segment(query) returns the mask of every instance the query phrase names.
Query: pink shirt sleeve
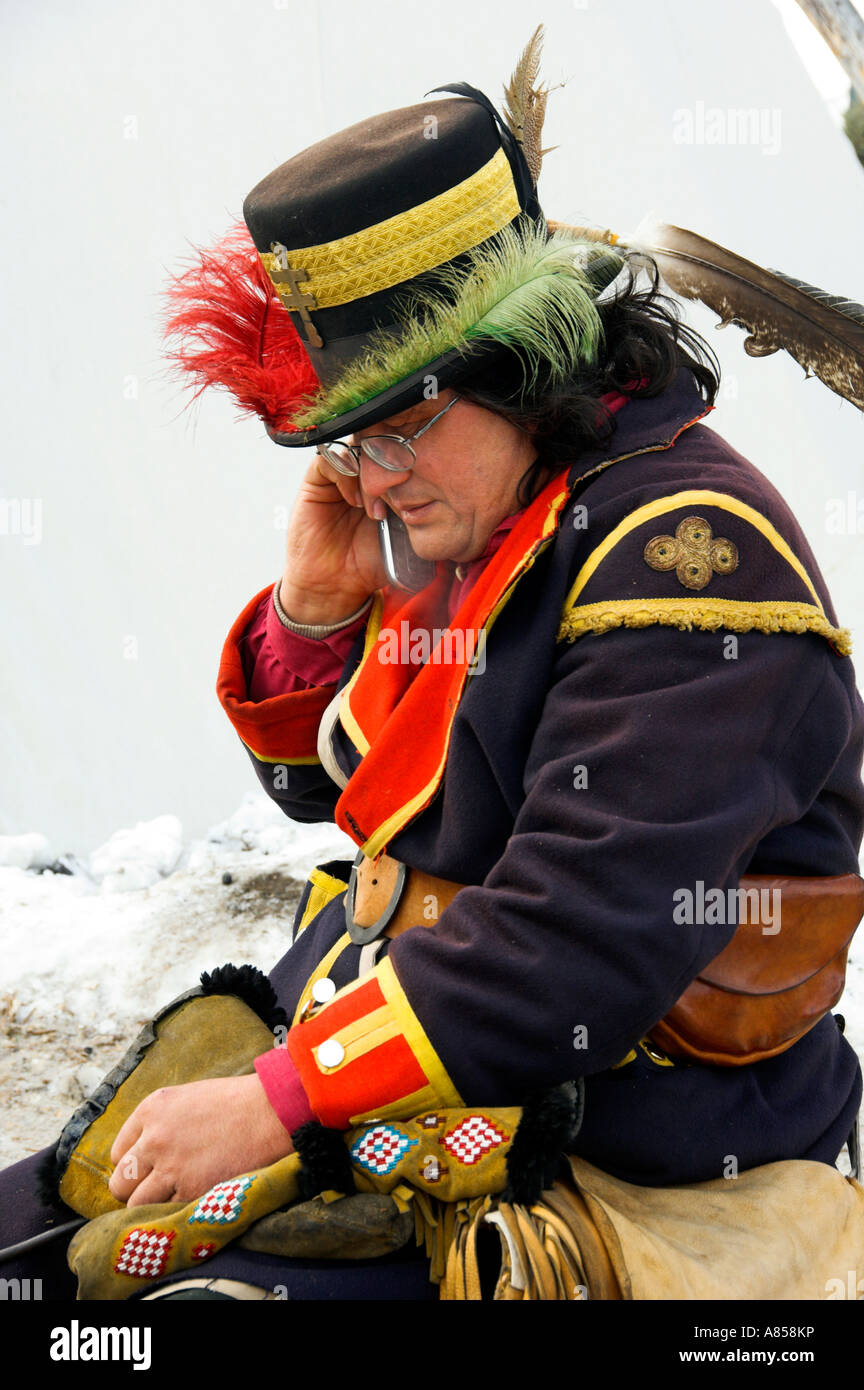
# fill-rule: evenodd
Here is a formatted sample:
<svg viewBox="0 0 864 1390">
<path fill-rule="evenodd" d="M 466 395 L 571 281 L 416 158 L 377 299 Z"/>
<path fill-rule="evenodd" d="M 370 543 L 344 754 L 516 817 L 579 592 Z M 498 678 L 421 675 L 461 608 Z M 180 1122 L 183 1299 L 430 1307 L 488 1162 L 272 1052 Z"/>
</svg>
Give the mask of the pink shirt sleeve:
<svg viewBox="0 0 864 1390">
<path fill-rule="evenodd" d="M 276 612 L 271 591 L 260 603 L 239 644 L 247 685 L 247 697 L 250 702 L 258 703 L 274 696 L 336 683 L 355 640 L 365 627 L 368 617 L 367 609 L 352 624 L 323 639 L 309 638 L 292 632 L 283 625 Z"/>
<path fill-rule="evenodd" d="M 283 1126 L 289 1134 L 311 1119 L 317 1118 L 311 1108 L 296 1068 L 287 1050 L 274 1047 L 255 1059 L 255 1068 L 270 1103 Z"/>
</svg>

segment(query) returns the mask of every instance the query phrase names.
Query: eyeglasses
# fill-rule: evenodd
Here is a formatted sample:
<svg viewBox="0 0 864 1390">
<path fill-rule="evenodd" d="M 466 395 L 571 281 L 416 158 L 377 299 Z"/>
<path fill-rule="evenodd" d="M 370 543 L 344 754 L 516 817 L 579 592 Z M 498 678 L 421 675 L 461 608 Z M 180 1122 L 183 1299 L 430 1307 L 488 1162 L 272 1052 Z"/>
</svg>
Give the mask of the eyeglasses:
<svg viewBox="0 0 864 1390">
<path fill-rule="evenodd" d="M 336 441 L 318 446 L 318 453 L 339 472 L 348 476 L 357 476 L 360 472 L 360 458 L 363 453 L 379 466 L 389 471 L 397 472 L 410 471 L 416 464 L 416 455 L 411 443 L 419 438 L 462 398 L 457 395 L 439 412 L 410 437 L 395 434 L 366 437 L 359 445 L 351 445 L 343 441 Z"/>
</svg>

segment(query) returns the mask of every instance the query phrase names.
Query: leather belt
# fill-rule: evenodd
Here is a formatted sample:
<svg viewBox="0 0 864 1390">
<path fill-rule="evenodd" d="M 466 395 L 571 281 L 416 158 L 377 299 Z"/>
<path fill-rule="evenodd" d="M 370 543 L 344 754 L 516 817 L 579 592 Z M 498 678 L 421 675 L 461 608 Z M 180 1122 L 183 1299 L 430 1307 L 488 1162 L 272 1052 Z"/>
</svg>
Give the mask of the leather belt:
<svg viewBox="0 0 864 1390">
<path fill-rule="evenodd" d="M 382 935 L 393 938 L 410 927 L 418 925 L 433 926 L 464 885 L 432 875 L 418 869 L 410 868 L 385 853 L 376 860 L 370 860 L 361 850 L 356 857 L 345 898 L 346 927 L 353 942 L 364 945 Z"/>
<path fill-rule="evenodd" d="M 741 920 L 731 941 L 700 973 L 667 1014 L 647 1034 L 668 1055 L 717 1066 L 747 1065 L 785 1052 L 835 1006 L 843 990 L 848 947 L 864 912 L 864 881 L 856 874 L 837 876 L 784 877 L 748 874 L 739 880 L 739 889 L 748 894 L 780 893 L 780 919 L 768 932 L 758 922 Z M 464 885 L 407 867 L 385 853 L 373 862 L 360 851 L 352 869 L 345 904 L 347 930 L 353 941 L 363 945 L 383 935 L 392 938 L 415 925 L 433 926 Z"/>
</svg>

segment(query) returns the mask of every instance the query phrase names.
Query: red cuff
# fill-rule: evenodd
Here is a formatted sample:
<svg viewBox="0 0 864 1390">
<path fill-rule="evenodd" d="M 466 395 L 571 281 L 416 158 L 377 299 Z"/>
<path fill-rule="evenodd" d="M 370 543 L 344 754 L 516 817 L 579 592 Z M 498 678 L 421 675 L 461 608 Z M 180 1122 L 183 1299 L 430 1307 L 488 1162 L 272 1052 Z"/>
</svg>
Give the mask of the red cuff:
<svg viewBox="0 0 864 1390">
<path fill-rule="evenodd" d="M 402 989 L 389 956 L 366 975 L 339 990 L 306 1021 L 295 1024 L 287 1033 L 286 1046 L 318 1120 L 326 1127 L 345 1130 L 371 1117 L 410 1118 L 432 1107 L 449 1108 L 463 1103 Z"/>
<path fill-rule="evenodd" d="M 270 1103 L 286 1131 L 290 1134 L 302 1125 L 315 1118 L 296 1068 L 289 1054 L 284 1048 L 275 1047 L 255 1059 L 255 1068 Z"/>
<path fill-rule="evenodd" d="M 259 761 L 279 763 L 317 763 L 317 737 L 320 720 L 335 691 L 335 684 L 281 693 L 255 703 L 249 696 L 243 657 L 244 637 L 247 629 L 272 593 L 272 585 L 249 601 L 233 624 L 224 644 L 217 681 L 217 696 L 239 737 Z"/>
<path fill-rule="evenodd" d="M 369 614 L 366 610 L 348 626 L 320 640 L 294 634 L 279 619 L 270 590 L 254 600 L 252 615 L 237 642 L 246 682 L 246 698 L 253 704 L 278 696 L 337 682 L 354 642 L 366 624 Z"/>
</svg>

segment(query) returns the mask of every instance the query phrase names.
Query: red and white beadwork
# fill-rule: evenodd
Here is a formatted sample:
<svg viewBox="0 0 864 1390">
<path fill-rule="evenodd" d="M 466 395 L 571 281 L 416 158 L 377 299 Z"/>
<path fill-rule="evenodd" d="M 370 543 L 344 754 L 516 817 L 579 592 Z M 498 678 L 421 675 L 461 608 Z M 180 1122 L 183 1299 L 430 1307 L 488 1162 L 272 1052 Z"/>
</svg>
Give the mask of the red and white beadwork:
<svg viewBox="0 0 864 1390">
<path fill-rule="evenodd" d="M 465 1165 L 471 1165 L 477 1162 L 505 1142 L 510 1137 L 482 1114 L 467 1116 L 444 1135 L 440 1142 L 457 1161 Z"/>
<path fill-rule="evenodd" d="M 163 1273 L 168 1262 L 171 1246 L 177 1233 L 156 1228 L 135 1228 L 128 1232 L 123 1240 L 114 1268 L 115 1272 L 133 1277 L 152 1279 Z"/>
<path fill-rule="evenodd" d="M 364 1131 L 355 1142 L 350 1151 L 353 1162 L 376 1175 L 387 1175 L 397 1166 L 405 1152 L 419 1143 L 418 1139 L 409 1137 L 391 1125 L 380 1123 Z"/>
<path fill-rule="evenodd" d="M 215 1253 L 218 1247 L 214 1242 L 202 1242 L 193 1247 L 191 1254 L 191 1258 L 196 1261 L 201 1261 L 206 1259 Z"/>
<path fill-rule="evenodd" d="M 189 1224 L 200 1223 L 225 1225 L 237 1220 L 241 1212 L 246 1192 L 254 1180 L 254 1174 L 214 1185 L 197 1203 L 192 1215 L 188 1219 Z"/>
</svg>

